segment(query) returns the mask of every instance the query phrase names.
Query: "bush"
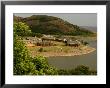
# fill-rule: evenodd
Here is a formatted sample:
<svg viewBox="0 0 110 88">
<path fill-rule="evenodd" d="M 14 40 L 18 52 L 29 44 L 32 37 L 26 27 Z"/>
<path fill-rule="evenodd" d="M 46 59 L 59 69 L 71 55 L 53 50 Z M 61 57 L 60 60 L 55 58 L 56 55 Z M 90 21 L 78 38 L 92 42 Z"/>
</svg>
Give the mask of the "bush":
<svg viewBox="0 0 110 88">
<path fill-rule="evenodd" d="M 16 74 L 19 75 L 27 75 L 31 73 L 32 74 L 37 74 L 36 71 L 36 69 L 34 63 L 30 62 L 22 61 L 22 62 L 15 64 L 14 69 L 15 76 Z"/>
<path fill-rule="evenodd" d="M 19 39 L 15 37 L 14 40 L 14 75 L 57 75 L 58 73 L 56 68 L 48 65 L 48 63 L 46 58 L 42 56 L 38 56 L 33 58 L 28 54 L 28 51 L 23 42 L 18 40 Z"/>
<path fill-rule="evenodd" d="M 68 70 L 63 69 L 59 69 L 61 70 L 58 70 L 58 74 L 61 75 L 69 75 L 70 74 Z"/>
<path fill-rule="evenodd" d="M 31 34 L 31 30 L 30 30 L 29 26 L 22 22 L 17 22 L 19 23 L 14 22 L 14 33 L 15 33 L 19 36 L 27 36 Z"/>
<path fill-rule="evenodd" d="M 29 55 L 27 48 L 23 42 L 19 40 L 21 39 L 18 35 L 14 34 L 14 66 L 13 71 L 14 69 L 14 75 L 57 75 L 58 73 L 56 68 L 48 65 L 47 59 L 45 57 L 41 56 L 34 57 L 34 58 Z"/>
<path fill-rule="evenodd" d="M 44 69 L 44 71 L 46 74 L 47 75 L 58 75 L 58 71 L 57 68 L 53 67 L 54 66 L 49 66 L 48 69 Z"/>
<path fill-rule="evenodd" d="M 41 48 L 37 51 L 42 52 L 43 52 L 43 48 Z"/>
<path fill-rule="evenodd" d="M 33 62 L 36 66 L 36 69 L 39 70 L 44 68 L 47 69 L 48 67 L 48 63 L 46 58 L 42 56 L 36 56 L 38 57 L 34 57 Z"/>
<path fill-rule="evenodd" d="M 29 56 L 28 51 L 25 45 L 22 41 L 20 41 L 18 36 L 15 34 L 14 35 L 14 75 L 26 75 L 31 73 L 32 74 L 37 74 L 36 71 L 37 73 L 35 66 L 36 65 L 32 62 L 32 58 Z"/>
<path fill-rule="evenodd" d="M 66 69 L 59 69 L 58 71 L 58 75 L 96 75 L 97 73 L 98 72 L 89 70 L 89 67 L 82 65 L 77 66 L 75 69 L 64 70 Z"/>
<path fill-rule="evenodd" d="M 83 42 L 84 45 L 88 45 L 90 43 L 86 42 Z"/>
<path fill-rule="evenodd" d="M 88 75 L 89 73 L 89 67 L 82 65 L 80 65 L 75 68 L 75 73 L 73 74 L 78 75 Z"/>
</svg>

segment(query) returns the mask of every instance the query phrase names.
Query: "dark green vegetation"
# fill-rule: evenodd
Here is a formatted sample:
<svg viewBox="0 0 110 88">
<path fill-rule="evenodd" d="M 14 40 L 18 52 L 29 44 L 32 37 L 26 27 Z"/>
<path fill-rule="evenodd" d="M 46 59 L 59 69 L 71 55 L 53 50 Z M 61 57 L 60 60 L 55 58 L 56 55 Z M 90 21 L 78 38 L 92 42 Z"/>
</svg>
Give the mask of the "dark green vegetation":
<svg viewBox="0 0 110 88">
<path fill-rule="evenodd" d="M 28 25 L 24 24 L 26 23 L 18 22 L 20 23 L 14 23 L 14 69 L 13 67 L 14 71 L 14 75 L 96 75 L 96 71 L 90 71 L 88 67 L 82 65 L 77 67 L 74 69 L 70 70 L 58 69 L 54 67 L 49 65 L 46 58 L 42 56 L 31 57 L 29 54 L 29 53 L 27 48 L 23 42 L 24 41 L 19 41 L 23 38 L 22 37 L 21 33 L 26 36 L 31 33 L 31 32 Z M 42 49 L 40 49 L 40 52 L 42 52 Z"/>
<path fill-rule="evenodd" d="M 44 15 L 32 15 L 32 16 L 24 18 L 20 17 L 18 17 L 14 16 L 14 21 L 17 22 L 22 22 L 26 23 L 29 27 L 32 33 L 30 34 L 33 36 L 40 36 L 38 37 L 42 36 L 40 34 L 45 34 L 60 35 L 71 35 L 75 36 L 79 35 L 84 36 L 95 36 L 96 34 L 84 28 L 82 28 L 76 25 L 74 25 L 68 22 L 56 17 Z M 38 34 L 36 34 L 37 32 Z"/>
<path fill-rule="evenodd" d="M 56 75 L 58 74 L 57 69 L 53 67 L 48 65 L 47 59 L 42 56 L 37 56 L 33 58 L 30 56 L 26 46 L 25 45 L 21 40 L 20 42 L 21 37 L 16 34 L 16 32 L 14 32 L 14 75 L 46 75 L 44 74 L 51 75 Z"/>
<path fill-rule="evenodd" d="M 82 65 L 77 66 L 75 69 L 68 70 L 60 69 L 58 71 L 59 76 L 60 75 L 96 75 L 97 74 L 96 71 L 91 71 L 90 72 L 89 67 Z"/>
</svg>

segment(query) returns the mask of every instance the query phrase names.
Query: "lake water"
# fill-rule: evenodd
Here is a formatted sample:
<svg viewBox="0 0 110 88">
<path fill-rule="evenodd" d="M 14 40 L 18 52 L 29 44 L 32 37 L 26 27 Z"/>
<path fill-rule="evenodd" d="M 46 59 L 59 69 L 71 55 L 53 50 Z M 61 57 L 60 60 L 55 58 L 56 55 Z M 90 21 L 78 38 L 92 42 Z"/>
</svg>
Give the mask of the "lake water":
<svg viewBox="0 0 110 88">
<path fill-rule="evenodd" d="M 77 56 L 64 56 L 50 57 L 48 59 L 49 64 L 58 68 L 66 69 L 70 69 L 74 68 L 79 65 L 83 65 L 87 66 L 92 70 L 97 70 L 97 50 L 95 51 L 93 52 L 88 54 Z M 97 49 L 97 41 L 89 41 L 90 46 L 95 47 Z"/>
</svg>

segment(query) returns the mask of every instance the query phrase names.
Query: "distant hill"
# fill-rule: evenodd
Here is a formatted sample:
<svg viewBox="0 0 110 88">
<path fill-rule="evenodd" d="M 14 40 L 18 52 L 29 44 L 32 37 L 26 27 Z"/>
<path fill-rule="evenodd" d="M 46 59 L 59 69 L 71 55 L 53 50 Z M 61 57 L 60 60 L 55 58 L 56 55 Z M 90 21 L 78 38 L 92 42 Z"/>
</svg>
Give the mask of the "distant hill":
<svg viewBox="0 0 110 88">
<path fill-rule="evenodd" d="M 24 22 L 30 27 L 32 32 L 34 33 L 49 34 L 56 34 L 54 35 L 58 34 L 61 35 L 59 34 L 64 35 L 86 35 L 84 36 L 94 35 L 94 34 L 91 30 L 87 30 L 88 28 L 87 29 L 82 27 L 80 27 L 76 25 L 70 23 L 60 18 L 51 16 L 43 15 L 32 15 L 32 16 L 24 18 L 20 17 L 14 16 L 14 22 L 21 22 L 19 21 Z"/>
<path fill-rule="evenodd" d="M 23 21 L 23 18 L 18 16 L 14 16 L 14 21 L 17 22 Z"/>
<path fill-rule="evenodd" d="M 97 32 L 97 27 L 87 26 L 79 26 L 81 27 L 89 30 L 93 32 Z"/>
</svg>

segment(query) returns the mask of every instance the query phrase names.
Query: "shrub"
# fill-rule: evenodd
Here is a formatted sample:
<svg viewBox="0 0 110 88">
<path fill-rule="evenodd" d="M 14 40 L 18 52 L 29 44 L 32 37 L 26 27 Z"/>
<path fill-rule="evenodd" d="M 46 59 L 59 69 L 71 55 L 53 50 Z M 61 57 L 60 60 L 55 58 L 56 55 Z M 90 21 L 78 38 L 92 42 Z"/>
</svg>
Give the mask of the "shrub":
<svg viewBox="0 0 110 88">
<path fill-rule="evenodd" d="M 36 56 L 38 57 L 34 57 L 33 62 L 36 66 L 36 69 L 39 70 L 43 68 L 47 69 L 48 67 L 48 63 L 46 58 L 42 56 Z"/>
<path fill-rule="evenodd" d="M 58 70 L 58 74 L 61 75 L 69 75 L 70 74 L 68 70 L 63 69 L 59 69 L 61 70 Z"/>
<path fill-rule="evenodd" d="M 88 45 L 90 43 L 86 42 L 83 42 L 84 45 Z"/>
<path fill-rule="evenodd" d="M 75 73 L 73 74 L 78 75 L 88 75 L 89 73 L 89 67 L 82 65 L 80 65 L 75 68 Z"/>
<path fill-rule="evenodd" d="M 19 23 L 14 22 L 14 33 L 15 33 L 20 36 L 27 36 L 31 34 L 31 30 L 30 30 L 29 26 L 22 22 L 17 22 Z"/>
<path fill-rule="evenodd" d="M 37 74 L 36 71 L 37 73 L 35 66 L 36 65 L 32 62 L 32 58 L 29 56 L 28 51 L 26 47 L 23 42 L 19 40 L 19 38 L 15 33 L 14 36 L 14 75 L 26 75 L 31 73 L 32 74 Z"/>
<path fill-rule="evenodd" d="M 37 51 L 42 52 L 43 52 L 43 48 L 41 48 Z"/>
</svg>

